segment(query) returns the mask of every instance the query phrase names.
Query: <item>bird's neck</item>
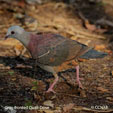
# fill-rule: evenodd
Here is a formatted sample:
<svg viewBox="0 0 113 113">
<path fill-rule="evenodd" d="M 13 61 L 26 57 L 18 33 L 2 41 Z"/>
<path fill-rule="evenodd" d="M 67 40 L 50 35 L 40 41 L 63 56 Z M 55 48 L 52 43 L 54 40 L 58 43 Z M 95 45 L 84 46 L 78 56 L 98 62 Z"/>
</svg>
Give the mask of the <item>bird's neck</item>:
<svg viewBox="0 0 113 113">
<path fill-rule="evenodd" d="M 26 48 L 28 44 L 30 39 L 29 34 L 31 33 L 27 32 L 24 32 L 20 37 L 19 35 L 18 39 Z"/>
</svg>

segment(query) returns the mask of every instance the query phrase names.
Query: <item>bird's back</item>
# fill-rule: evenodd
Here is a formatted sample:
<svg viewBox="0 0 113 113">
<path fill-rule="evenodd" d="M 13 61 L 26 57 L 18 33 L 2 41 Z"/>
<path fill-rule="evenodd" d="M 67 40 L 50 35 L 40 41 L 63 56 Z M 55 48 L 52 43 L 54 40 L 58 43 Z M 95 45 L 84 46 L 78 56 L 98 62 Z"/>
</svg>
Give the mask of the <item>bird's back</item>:
<svg viewBox="0 0 113 113">
<path fill-rule="evenodd" d="M 30 51 L 33 57 L 34 58 L 36 59 L 37 58 L 39 63 L 46 65 L 55 66 L 60 65 L 66 61 L 68 61 L 78 57 L 82 55 L 90 49 L 90 48 L 78 42 L 62 36 L 55 34 L 45 34 L 35 35 L 31 34 L 30 38 L 30 42 L 28 46 L 28 48 Z"/>
</svg>

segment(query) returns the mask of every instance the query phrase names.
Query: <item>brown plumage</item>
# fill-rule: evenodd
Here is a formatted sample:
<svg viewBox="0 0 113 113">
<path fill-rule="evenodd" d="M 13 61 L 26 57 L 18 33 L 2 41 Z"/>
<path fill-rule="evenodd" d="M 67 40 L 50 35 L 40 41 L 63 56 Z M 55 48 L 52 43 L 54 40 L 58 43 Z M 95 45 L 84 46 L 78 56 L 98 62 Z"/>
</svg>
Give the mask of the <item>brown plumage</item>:
<svg viewBox="0 0 113 113">
<path fill-rule="evenodd" d="M 42 64 L 52 66 L 56 66 L 60 65 L 64 62 L 69 61 L 73 59 L 75 59 L 80 56 L 82 55 L 90 49 L 92 49 L 84 45 L 79 43 L 79 42 L 66 38 L 56 34 L 49 34 L 35 35 L 31 34 L 30 36 L 30 40 L 28 45 L 26 46 L 31 53 L 31 54 L 34 59 L 38 59 L 37 61 Z"/>
<path fill-rule="evenodd" d="M 7 37 L 11 37 L 15 38 L 24 44 L 24 45 L 29 51 L 34 59 L 37 59 L 37 62 L 40 67 L 49 72 L 53 73 L 55 79 L 53 83 L 47 91 L 48 92 L 52 91 L 53 92 L 54 92 L 53 88 L 56 83 L 57 83 L 58 79 L 58 72 L 63 71 L 74 66 L 74 67 L 76 66 L 76 73 L 77 77 L 77 81 L 79 85 L 79 87 L 82 87 L 79 76 L 79 66 L 77 66 L 76 65 L 77 65 L 74 60 L 80 57 L 87 58 L 100 58 L 105 56 L 108 54 L 101 52 L 99 52 L 90 48 L 87 46 L 76 41 L 72 40 L 68 38 L 66 38 L 60 35 L 56 34 L 35 34 L 28 32 L 25 31 L 25 30 L 18 26 L 14 26 L 9 28 L 7 33 L 6 36 Z"/>
</svg>

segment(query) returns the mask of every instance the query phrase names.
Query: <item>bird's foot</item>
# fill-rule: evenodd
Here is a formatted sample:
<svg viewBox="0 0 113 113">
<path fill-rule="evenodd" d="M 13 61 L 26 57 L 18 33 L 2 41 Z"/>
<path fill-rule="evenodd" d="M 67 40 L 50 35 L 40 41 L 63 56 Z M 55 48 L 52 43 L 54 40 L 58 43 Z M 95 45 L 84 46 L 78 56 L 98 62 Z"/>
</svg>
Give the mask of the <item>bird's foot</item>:
<svg viewBox="0 0 113 113">
<path fill-rule="evenodd" d="M 52 88 L 50 88 L 45 92 L 47 93 L 51 92 L 56 93 Z"/>
<path fill-rule="evenodd" d="M 53 89 L 54 85 L 56 84 L 58 80 L 58 76 L 57 75 L 53 75 L 56 77 L 54 81 L 46 92 L 48 93 L 51 92 L 56 93 Z"/>
<path fill-rule="evenodd" d="M 79 78 L 78 80 L 77 78 L 77 82 L 79 86 L 79 88 L 82 88 L 83 90 L 83 87 L 80 81 L 81 80 L 83 80 L 83 78 Z"/>
<path fill-rule="evenodd" d="M 76 70 L 77 82 L 79 86 L 79 88 L 82 88 L 83 90 L 83 87 L 80 81 L 81 80 L 83 79 L 79 77 L 79 66 L 76 66 Z"/>
</svg>

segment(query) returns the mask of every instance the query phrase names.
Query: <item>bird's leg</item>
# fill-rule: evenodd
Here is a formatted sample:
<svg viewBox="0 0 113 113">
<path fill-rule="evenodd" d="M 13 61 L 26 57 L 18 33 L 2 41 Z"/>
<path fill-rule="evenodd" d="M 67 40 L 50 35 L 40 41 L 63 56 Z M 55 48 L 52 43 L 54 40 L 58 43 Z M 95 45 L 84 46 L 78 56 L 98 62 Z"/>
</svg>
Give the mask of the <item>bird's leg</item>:
<svg viewBox="0 0 113 113">
<path fill-rule="evenodd" d="M 53 74 L 55 78 L 54 82 L 51 84 L 49 88 L 46 92 L 49 93 L 47 92 L 51 92 L 55 93 L 55 90 L 54 92 L 53 88 L 58 81 L 58 75 L 57 74 Z"/>
<path fill-rule="evenodd" d="M 76 66 L 76 72 L 77 82 L 80 88 L 84 88 L 83 87 L 80 81 L 79 72 L 79 66 Z"/>
</svg>

